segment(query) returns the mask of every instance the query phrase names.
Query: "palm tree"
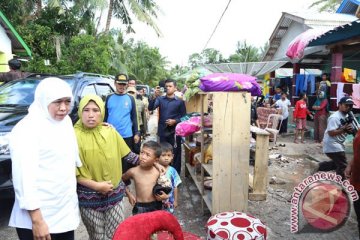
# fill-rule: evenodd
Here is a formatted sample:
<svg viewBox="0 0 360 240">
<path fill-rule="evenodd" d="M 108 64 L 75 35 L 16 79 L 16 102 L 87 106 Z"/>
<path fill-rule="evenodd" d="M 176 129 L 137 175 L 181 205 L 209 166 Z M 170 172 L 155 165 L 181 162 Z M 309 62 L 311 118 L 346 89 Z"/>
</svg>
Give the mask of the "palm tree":
<svg viewBox="0 0 360 240">
<path fill-rule="evenodd" d="M 319 12 L 325 12 L 323 11 L 330 12 L 335 12 L 339 5 L 342 1 L 343 0 L 318 0 L 311 4 L 309 8 L 318 7 Z"/>
<path fill-rule="evenodd" d="M 240 42 L 239 40 L 237 43 L 237 48 L 234 55 L 233 53 L 229 58 L 230 62 L 256 62 L 260 60 L 260 56 L 259 49 L 253 46 L 247 44 L 246 41 Z"/>
<path fill-rule="evenodd" d="M 129 8 L 131 11 L 139 21 L 146 23 L 154 29 L 158 36 L 161 36 L 162 34 L 160 30 L 154 21 L 152 17 L 157 17 L 157 12 L 160 10 L 157 4 L 152 0 L 110 0 L 108 9 L 107 20 L 105 28 L 105 32 L 109 32 L 111 21 L 113 16 L 117 18 L 122 20 L 122 21 L 127 27 L 127 32 L 135 32 L 131 25 L 132 25 L 132 20 L 129 13 Z"/>
</svg>

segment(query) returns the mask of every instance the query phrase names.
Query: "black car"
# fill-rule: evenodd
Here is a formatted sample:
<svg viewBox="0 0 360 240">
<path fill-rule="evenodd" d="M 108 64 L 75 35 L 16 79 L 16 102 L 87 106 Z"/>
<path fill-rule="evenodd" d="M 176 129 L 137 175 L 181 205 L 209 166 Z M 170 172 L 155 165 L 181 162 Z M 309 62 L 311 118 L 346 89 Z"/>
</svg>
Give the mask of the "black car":
<svg viewBox="0 0 360 240">
<path fill-rule="evenodd" d="M 105 100 L 106 96 L 114 92 L 114 80 L 111 76 L 107 76 L 89 73 L 85 73 L 81 72 L 74 75 L 58 76 L 37 74 L 33 74 L 25 78 L 9 82 L 0 86 L 0 198 L 3 197 L 13 196 L 13 189 L 11 173 L 11 162 L 8 145 L 7 134 L 11 131 L 15 124 L 19 122 L 28 112 L 28 108 L 34 99 L 34 94 L 36 87 L 41 80 L 51 76 L 60 78 L 67 82 L 72 87 L 74 98 L 74 105 L 69 115 L 74 123 L 78 120 L 77 111 L 77 107 L 81 98 L 88 94 L 97 94 Z"/>
</svg>

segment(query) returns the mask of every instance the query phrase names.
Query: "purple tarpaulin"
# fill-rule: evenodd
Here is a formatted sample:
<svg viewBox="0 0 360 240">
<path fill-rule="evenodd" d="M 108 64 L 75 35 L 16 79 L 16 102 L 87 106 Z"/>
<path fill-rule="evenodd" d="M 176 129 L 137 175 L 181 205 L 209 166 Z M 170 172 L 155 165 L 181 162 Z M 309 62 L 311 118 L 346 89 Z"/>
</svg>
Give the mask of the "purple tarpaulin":
<svg viewBox="0 0 360 240">
<path fill-rule="evenodd" d="M 200 78 L 201 82 L 200 89 L 205 92 L 218 91 L 245 91 L 250 92 L 252 96 L 261 96 L 262 93 L 259 85 L 256 81 L 257 78 L 249 75 L 244 74 L 230 73 L 214 73 Z"/>
</svg>

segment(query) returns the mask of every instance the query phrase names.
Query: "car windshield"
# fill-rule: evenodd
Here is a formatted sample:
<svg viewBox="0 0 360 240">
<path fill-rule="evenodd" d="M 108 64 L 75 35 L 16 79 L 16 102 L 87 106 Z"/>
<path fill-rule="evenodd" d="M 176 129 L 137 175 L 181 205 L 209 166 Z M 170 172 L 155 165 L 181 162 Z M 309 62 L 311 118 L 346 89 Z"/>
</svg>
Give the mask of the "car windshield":
<svg viewBox="0 0 360 240">
<path fill-rule="evenodd" d="M 2 86 L 0 86 L 0 106 L 3 105 L 11 105 L 9 106 L 16 105 L 29 105 L 33 102 L 35 90 L 41 79 L 34 79 L 28 78 L 30 79 L 26 79 L 18 81 L 13 81 Z M 73 88 L 74 81 L 70 79 L 63 79 Z"/>
</svg>

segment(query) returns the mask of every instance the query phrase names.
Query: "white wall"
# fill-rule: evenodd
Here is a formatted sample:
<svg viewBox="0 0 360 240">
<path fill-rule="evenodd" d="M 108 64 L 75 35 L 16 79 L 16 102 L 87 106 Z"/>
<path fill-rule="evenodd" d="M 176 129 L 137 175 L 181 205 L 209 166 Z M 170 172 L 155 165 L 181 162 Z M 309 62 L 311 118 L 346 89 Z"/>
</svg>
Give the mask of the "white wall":
<svg viewBox="0 0 360 240">
<path fill-rule="evenodd" d="M 310 28 L 308 26 L 293 21 L 291 25 L 289 26 L 288 30 L 281 40 L 281 43 L 277 51 L 274 55 L 273 60 L 280 60 L 286 57 L 286 53 L 289 43 L 300 34 L 304 32 Z"/>
<path fill-rule="evenodd" d="M 6 34 L 5 30 L 0 26 L 0 52 L 6 54 L 6 55 L 10 60 L 12 57 L 11 46 L 11 42 L 9 37 Z"/>
</svg>

